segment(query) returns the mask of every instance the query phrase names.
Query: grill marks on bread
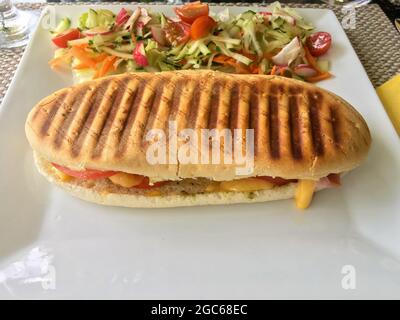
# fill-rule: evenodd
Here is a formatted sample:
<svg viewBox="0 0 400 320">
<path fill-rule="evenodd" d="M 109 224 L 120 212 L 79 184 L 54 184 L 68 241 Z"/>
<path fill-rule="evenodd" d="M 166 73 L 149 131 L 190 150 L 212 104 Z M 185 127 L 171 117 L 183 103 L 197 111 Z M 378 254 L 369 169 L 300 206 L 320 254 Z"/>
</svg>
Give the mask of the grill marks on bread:
<svg viewBox="0 0 400 320">
<path fill-rule="evenodd" d="M 138 73 L 106 78 L 62 90 L 43 100 L 36 108 L 31 117 L 31 125 L 42 139 L 49 138 L 55 150 L 67 148 L 73 158 L 79 158 L 82 152 L 89 153 L 92 158 L 122 158 L 134 148 L 143 148 L 146 134 L 152 128 L 168 130 L 168 121 L 173 120 L 177 122 L 178 130 L 187 128 L 196 129 L 254 129 L 255 155 L 274 160 L 289 159 L 294 162 L 311 157 L 321 157 L 328 153 L 334 153 L 343 148 L 343 133 L 346 128 L 341 105 L 330 99 L 318 88 L 271 78 L 252 76 L 246 78 L 210 72 L 199 72 L 198 75 L 181 73 L 166 72 L 156 74 Z"/>
</svg>

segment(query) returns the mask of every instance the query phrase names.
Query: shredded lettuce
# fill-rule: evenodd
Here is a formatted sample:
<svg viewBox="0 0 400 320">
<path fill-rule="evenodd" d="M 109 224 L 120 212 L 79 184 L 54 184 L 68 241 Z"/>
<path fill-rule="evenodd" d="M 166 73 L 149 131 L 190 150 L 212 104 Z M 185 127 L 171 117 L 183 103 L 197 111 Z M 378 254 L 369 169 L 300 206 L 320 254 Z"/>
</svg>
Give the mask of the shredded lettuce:
<svg viewBox="0 0 400 320">
<path fill-rule="evenodd" d="M 54 30 L 51 31 L 52 34 L 58 34 L 63 32 L 70 28 L 71 24 L 71 20 L 70 19 L 66 17 L 61 20 Z"/>
<path fill-rule="evenodd" d="M 109 10 L 104 9 L 100 9 L 98 10 L 97 11 L 97 20 L 98 26 L 110 27 L 114 24 L 114 20 L 115 16 L 113 12 Z"/>
<path fill-rule="evenodd" d="M 321 71 L 326 72 L 330 70 L 330 64 L 329 60 L 321 59 L 320 58 L 317 62 L 318 67 Z"/>
<path fill-rule="evenodd" d="M 146 54 L 149 64 L 151 67 L 156 69 L 156 71 L 172 71 L 177 69 L 177 66 L 173 64 L 173 62 L 168 61 L 166 53 L 159 50 L 155 48 L 152 49 L 148 51 L 146 49 Z"/>
<path fill-rule="evenodd" d="M 136 71 L 141 68 L 138 66 L 134 60 L 128 60 L 126 64 L 126 69 L 129 73 L 130 72 Z"/>
<path fill-rule="evenodd" d="M 92 9 L 89 9 L 89 11 L 83 14 L 79 17 L 79 27 L 84 30 L 85 29 L 89 29 L 101 26 L 102 27 L 112 27 L 114 24 L 115 16 L 112 11 L 104 9 L 98 9 L 97 11 Z"/>
<path fill-rule="evenodd" d="M 86 12 L 84 13 L 80 16 L 78 21 L 79 25 L 79 28 L 83 30 L 86 29 L 87 29 L 86 24 L 88 17 L 88 13 Z"/>
<path fill-rule="evenodd" d="M 93 28 L 97 26 L 98 26 L 97 12 L 95 10 L 91 9 L 89 9 L 87 18 L 85 23 L 85 27 L 91 29 L 89 28 Z"/>
<path fill-rule="evenodd" d="M 161 28 L 164 28 L 166 24 L 167 20 L 164 14 L 160 14 L 160 22 Z"/>
<path fill-rule="evenodd" d="M 147 45 L 145 47 L 145 52 L 147 52 L 153 49 L 157 49 L 158 47 L 158 43 L 155 41 L 151 39 L 150 38 L 147 42 Z"/>
</svg>

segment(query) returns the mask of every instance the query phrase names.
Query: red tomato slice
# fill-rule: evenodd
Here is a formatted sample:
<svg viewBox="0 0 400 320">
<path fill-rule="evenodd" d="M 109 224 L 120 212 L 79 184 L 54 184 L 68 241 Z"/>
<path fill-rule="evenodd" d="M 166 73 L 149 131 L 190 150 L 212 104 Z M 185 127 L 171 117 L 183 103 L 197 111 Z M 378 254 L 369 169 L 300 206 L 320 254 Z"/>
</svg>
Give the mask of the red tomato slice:
<svg viewBox="0 0 400 320">
<path fill-rule="evenodd" d="M 202 16 L 200 17 L 199 17 L 192 23 L 190 33 L 192 39 L 195 40 L 202 38 L 208 35 L 217 24 L 211 17 L 207 16 Z"/>
<path fill-rule="evenodd" d="M 265 180 L 274 184 L 278 186 L 282 186 L 287 184 L 291 182 L 297 182 L 297 180 L 295 179 L 291 179 L 289 180 L 278 177 L 262 176 L 260 176 L 256 177 Z"/>
<path fill-rule="evenodd" d="M 322 55 L 326 53 L 329 49 L 331 47 L 332 39 L 330 34 L 326 32 L 316 32 L 307 37 L 306 42 L 307 47 L 309 50 L 312 56 L 317 57 Z"/>
<path fill-rule="evenodd" d="M 163 181 L 157 182 L 152 185 L 149 184 L 149 179 L 148 177 L 144 177 L 144 178 L 140 184 L 135 186 L 134 187 L 134 188 L 145 189 L 150 189 L 160 187 L 169 182 L 167 181 Z"/>
<path fill-rule="evenodd" d="M 67 48 L 68 46 L 68 41 L 79 39 L 81 36 L 79 29 L 69 29 L 57 35 L 53 38 L 52 37 L 52 42 L 57 46 L 61 48 Z"/>
<path fill-rule="evenodd" d="M 103 171 L 87 169 L 83 171 L 78 171 L 70 169 L 69 168 L 52 163 L 53 166 L 60 171 L 70 176 L 81 179 L 96 179 L 107 178 L 117 173 L 118 172 L 112 171 Z"/>
<path fill-rule="evenodd" d="M 181 20 L 185 22 L 190 24 L 194 22 L 198 17 L 203 16 L 208 16 L 209 12 L 209 8 L 208 4 L 204 4 L 199 1 L 195 1 L 197 2 L 188 3 L 182 6 L 174 8 L 175 12 L 179 17 Z"/>
<path fill-rule="evenodd" d="M 173 43 L 179 44 L 184 43 L 188 41 L 190 37 L 190 25 L 184 22 L 176 22 L 169 20 L 164 28 L 165 36 L 167 40 L 170 44 L 175 44 Z"/>
</svg>

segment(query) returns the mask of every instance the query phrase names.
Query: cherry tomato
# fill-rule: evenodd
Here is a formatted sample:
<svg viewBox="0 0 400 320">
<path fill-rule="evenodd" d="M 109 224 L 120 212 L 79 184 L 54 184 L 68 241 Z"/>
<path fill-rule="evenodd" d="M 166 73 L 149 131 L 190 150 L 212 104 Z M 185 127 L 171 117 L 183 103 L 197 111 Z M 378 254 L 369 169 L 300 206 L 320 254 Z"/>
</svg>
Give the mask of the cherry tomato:
<svg viewBox="0 0 400 320">
<path fill-rule="evenodd" d="M 78 171 L 70 169 L 66 167 L 62 166 L 52 163 L 53 166 L 60 171 L 70 176 L 81 179 L 98 179 L 107 178 L 117 173 L 118 172 L 112 171 L 103 171 L 87 169 L 82 171 Z"/>
<path fill-rule="evenodd" d="M 256 177 L 265 180 L 274 184 L 278 186 L 282 186 L 287 184 L 291 182 L 297 182 L 297 180 L 295 179 L 291 179 L 289 180 L 278 177 L 262 176 L 260 176 Z"/>
<path fill-rule="evenodd" d="M 190 37 L 190 25 L 184 22 L 176 22 L 169 20 L 166 24 L 164 28 L 165 36 L 167 40 L 170 44 L 179 44 L 184 43 L 188 41 Z"/>
<path fill-rule="evenodd" d="M 326 53 L 329 49 L 331 47 L 332 39 L 330 34 L 326 32 L 316 32 L 307 37 L 306 42 L 307 47 L 309 50 L 312 56 L 317 57 L 322 55 Z"/>
<path fill-rule="evenodd" d="M 157 182 L 151 185 L 149 183 L 149 179 L 148 177 L 144 177 L 144 178 L 140 184 L 135 186 L 134 187 L 134 188 L 145 189 L 150 189 L 160 187 L 168 183 L 167 181 L 163 181 Z"/>
<path fill-rule="evenodd" d="M 192 39 L 195 40 L 202 38 L 208 35 L 217 24 L 211 17 L 207 16 L 203 16 L 199 17 L 193 22 L 191 26 L 190 33 Z"/>
<path fill-rule="evenodd" d="M 209 12 L 209 8 L 208 4 L 204 4 L 199 1 L 195 1 L 197 2 L 188 3 L 182 6 L 174 8 L 176 14 L 178 15 L 181 20 L 185 22 L 190 24 L 194 22 L 198 17 L 203 16 L 208 16 Z"/>
<path fill-rule="evenodd" d="M 57 46 L 61 48 L 67 48 L 68 46 L 68 41 L 79 39 L 81 36 L 79 29 L 75 28 L 77 29 L 69 29 L 57 35 L 53 38 L 52 37 L 52 42 Z"/>
</svg>

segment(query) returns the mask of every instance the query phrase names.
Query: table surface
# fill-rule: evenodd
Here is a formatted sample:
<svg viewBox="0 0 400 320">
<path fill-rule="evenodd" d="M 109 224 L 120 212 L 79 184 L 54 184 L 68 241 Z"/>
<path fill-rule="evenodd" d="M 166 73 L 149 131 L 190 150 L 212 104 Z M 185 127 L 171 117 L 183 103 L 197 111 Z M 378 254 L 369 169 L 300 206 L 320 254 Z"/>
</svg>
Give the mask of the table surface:
<svg viewBox="0 0 400 320">
<path fill-rule="evenodd" d="M 378 86 L 386 81 L 396 74 L 400 73 L 400 35 L 394 27 L 387 15 L 382 10 L 378 4 L 368 4 L 355 9 L 356 19 L 356 25 L 354 29 L 344 29 L 350 40 L 366 71 L 374 86 Z M 24 48 L 16 49 L 4 49 L 0 50 L 0 102 L 1 102 L 17 67 L 24 50 Z M 329 8 L 333 10 L 340 21 L 343 21 L 344 13 L 341 6 L 324 4 L 318 1 L 306 1 L 309 3 L 299 3 L 299 0 L 289 4 L 294 7 L 323 8 Z M 26 1 L 16 0 L 17 7 L 24 10 L 34 10 L 39 13 L 41 9 L 45 4 L 43 0 L 36 1 L 30 0 Z M 251 5 L 248 3 L 241 2 L 229 3 L 221 1 L 219 5 Z M 77 2 L 63 1 L 62 5 L 72 5 Z M 267 5 L 267 3 L 256 3 L 260 6 Z M 390 0 L 399 2 L 400 0 Z"/>
<path fill-rule="evenodd" d="M 400 0 L 372 0 L 371 3 L 377 3 L 390 19 L 392 22 L 396 18 L 400 18 Z M 312 3 L 316 4 L 325 2 L 332 3 L 327 0 L 323 1 L 319 0 L 282 0 L 279 2 L 286 3 Z M 40 1 L 35 0 L 24 1 L 26 2 L 46 2 L 50 3 L 71 2 L 78 2 L 75 0 L 38 0 Z M 203 0 L 203 2 L 211 2 L 220 3 L 233 2 L 228 0 Z M 187 2 L 189 1 L 175 0 L 168 0 L 165 2 L 172 3 L 176 3 Z M 254 3 L 261 3 L 272 2 L 273 0 L 269 1 L 251 1 Z M 341 3 L 341 0 L 330 0 L 337 3 Z M 89 0 L 83 0 L 83 2 L 93 2 L 95 1 Z M 236 1 L 237 3 L 244 2 L 249 2 L 247 1 Z M 111 2 L 113 0 L 104 0 L 107 2 Z M 22 0 L 17 0 L 20 2 L 25 2 Z M 140 2 L 149 2 L 147 1 L 137 1 Z"/>
<path fill-rule="evenodd" d="M 400 18 L 400 0 L 372 0 L 371 3 L 375 3 L 379 4 L 381 8 L 390 19 L 392 22 L 396 18 Z M 78 2 L 74 0 L 14 0 L 13 3 L 57 3 Z M 325 1 L 315 0 L 282 0 L 279 2 L 286 3 L 320 3 Z M 218 0 L 211 1 L 205 0 L 202 2 L 212 2 L 219 3 L 230 2 L 232 1 Z M 175 0 L 166 1 L 169 3 L 187 2 L 188 1 Z M 271 1 L 252 1 L 255 3 L 262 3 L 269 2 Z M 93 2 L 95 1 L 89 0 L 82 0 L 79 2 Z M 112 1 L 104 0 L 104 2 L 110 2 Z M 137 1 L 140 2 L 149 2 L 147 1 Z M 324 2 L 330 2 L 328 0 Z M 244 2 L 242 1 L 236 1 L 239 2 Z M 339 2 L 341 0 L 336 0 Z M 131 2 L 130 0 L 126 2 Z"/>
</svg>

